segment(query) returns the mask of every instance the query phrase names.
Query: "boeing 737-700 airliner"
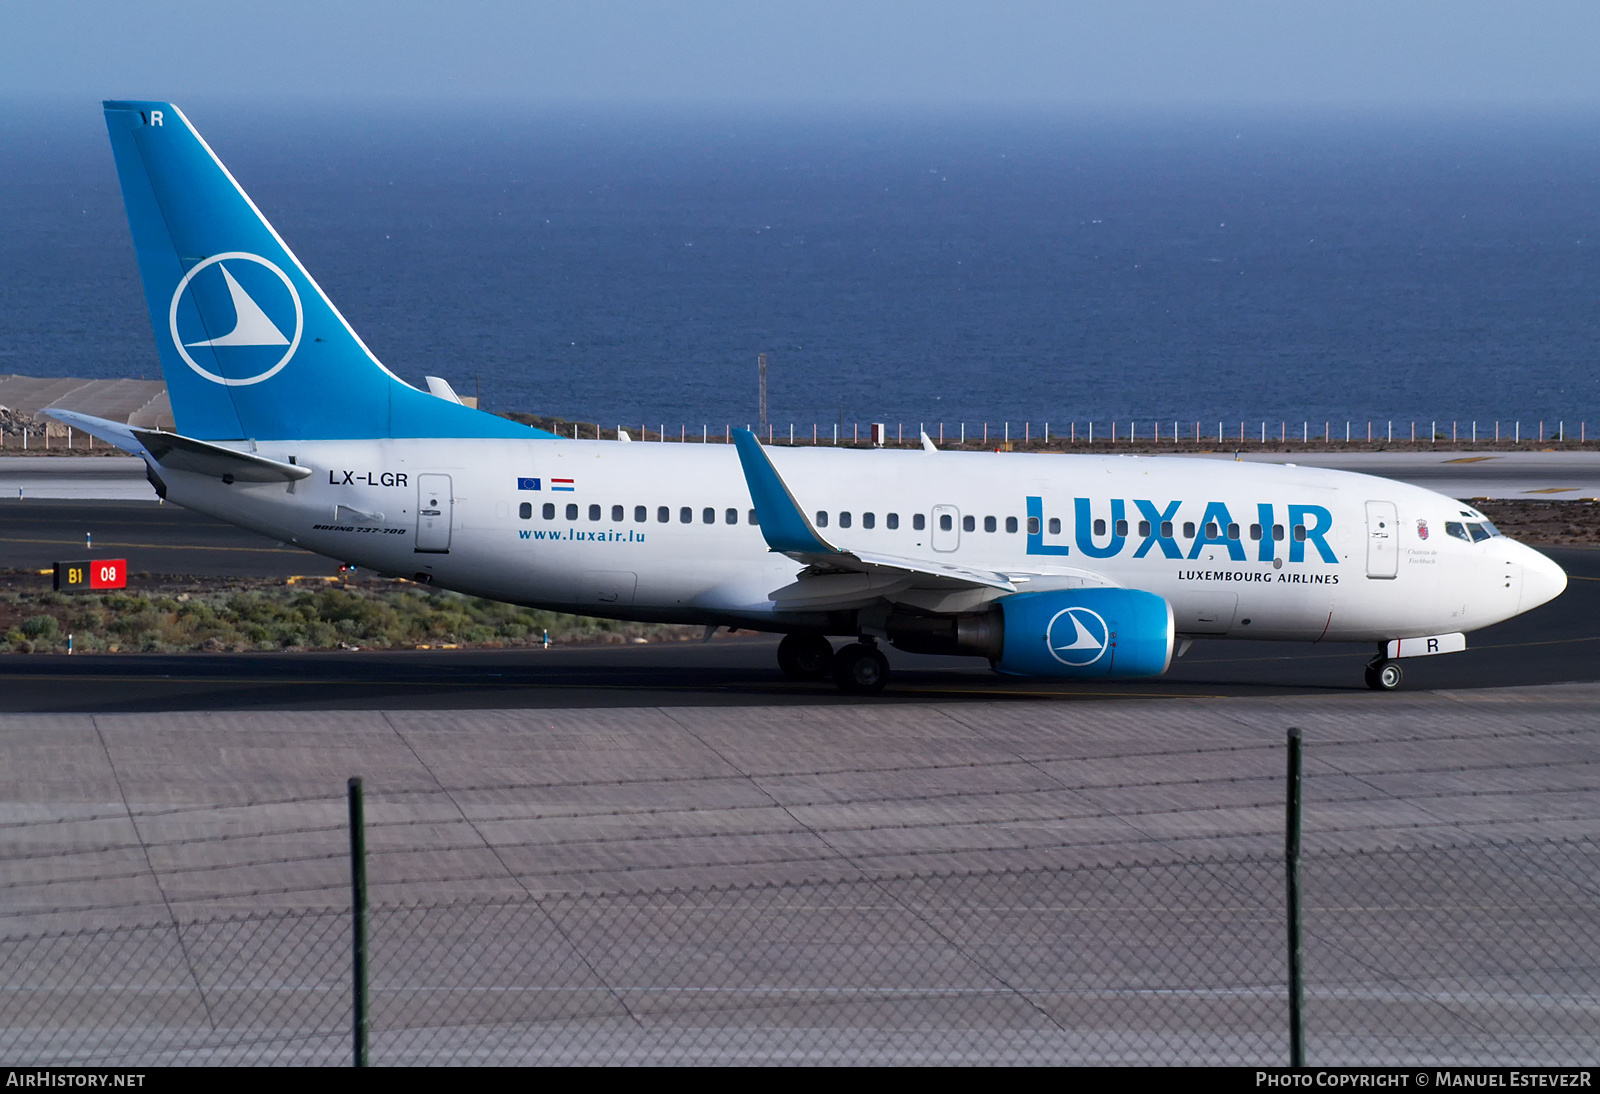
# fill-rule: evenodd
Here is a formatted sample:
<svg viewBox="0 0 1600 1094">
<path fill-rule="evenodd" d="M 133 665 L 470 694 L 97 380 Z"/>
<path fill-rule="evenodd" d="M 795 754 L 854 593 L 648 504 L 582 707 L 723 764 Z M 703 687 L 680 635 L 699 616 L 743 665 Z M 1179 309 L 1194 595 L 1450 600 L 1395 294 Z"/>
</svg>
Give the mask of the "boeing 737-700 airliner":
<svg viewBox="0 0 1600 1094">
<path fill-rule="evenodd" d="M 924 437 L 921 450 L 827 450 L 764 446 L 743 430 L 732 446 L 569 440 L 462 405 L 441 381 L 423 390 L 399 380 L 370 352 L 183 114 L 168 102 L 106 102 L 105 114 L 177 432 L 152 431 L 63 411 L 56 416 L 143 457 L 156 490 L 167 500 L 351 564 L 486 598 L 614 618 L 783 632 L 778 663 L 793 678 L 832 678 L 848 692 L 877 692 L 889 677 L 880 641 L 907 651 L 982 656 L 1000 673 L 1064 679 L 1159 676 L 1192 637 L 1371 642 L 1379 648 L 1365 679 L 1378 690 L 1399 686 L 1401 659 L 1464 650 L 1466 634 L 1558 597 L 1567 577 L 1550 559 L 1503 536 L 1473 507 L 1425 490 L 1369 476 L 1310 469 L 1158 457 L 943 452 Z"/>
</svg>

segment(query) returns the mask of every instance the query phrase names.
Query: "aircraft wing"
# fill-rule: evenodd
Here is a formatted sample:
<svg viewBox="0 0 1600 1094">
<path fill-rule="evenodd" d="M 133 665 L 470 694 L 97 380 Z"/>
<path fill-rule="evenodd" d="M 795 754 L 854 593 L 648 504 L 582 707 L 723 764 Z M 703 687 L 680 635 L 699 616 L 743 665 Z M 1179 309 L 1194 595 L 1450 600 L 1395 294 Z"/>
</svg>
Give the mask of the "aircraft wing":
<svg viewBox="0 0 1600 1094">
<path fill-rule="evenodd" d="M 734 430 L 734 438 L 759 523 L 769 548 L 808 565 L 807 577 L 855 573 L 869 576 L 865 588 L 932 589 L 992 588 L 1005 592 L 1017 592 L 1017 586 L 1009 574 L 942 562 L 877 553 L 845 550 L 830 544 L 811 523 L 750 430 Z"/>
</svg>

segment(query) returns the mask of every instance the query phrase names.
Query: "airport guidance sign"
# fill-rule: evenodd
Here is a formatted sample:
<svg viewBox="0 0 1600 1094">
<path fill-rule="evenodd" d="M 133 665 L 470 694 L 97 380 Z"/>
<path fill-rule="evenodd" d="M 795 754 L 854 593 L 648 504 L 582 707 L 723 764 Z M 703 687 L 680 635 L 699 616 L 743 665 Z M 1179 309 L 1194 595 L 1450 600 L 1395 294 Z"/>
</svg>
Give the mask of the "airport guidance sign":
<svg viewBox="0 0 1600 1094">
<path fill-rule="evenodd" d="M 103 559 L 99 560 L 57 561 L 54 566 L 54 588 L 58 591 L 77 591 L 127 588 L 127 564 L 125 559 Z"/>
</svg>

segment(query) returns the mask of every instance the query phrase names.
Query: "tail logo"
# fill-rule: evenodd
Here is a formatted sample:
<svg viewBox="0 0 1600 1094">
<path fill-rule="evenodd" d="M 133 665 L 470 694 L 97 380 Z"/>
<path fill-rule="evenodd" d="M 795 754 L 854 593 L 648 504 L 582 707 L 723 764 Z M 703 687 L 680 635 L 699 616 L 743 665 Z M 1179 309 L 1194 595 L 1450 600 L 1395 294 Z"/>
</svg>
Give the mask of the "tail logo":
<svg viewBox="0 0 1600 1094">
<path fill-rule="evenodd" d="M 1061 663 L 1074 667 L 1083 667 L 1098 661 L 1105 652 L 1109 638 L 1109 628 L 1101 615 L 1089 608 L 1073 607 L 1058 612 L 1047 625 L 1046 642 L 1051 655 Z"/>
<path fill-rule="evenodd" d="M 192 370 L 209 381 L 226 386 L 248 386 L 271 378 L 289 362 L 299 345 L 303 332 L 303 306 L 294 285 L 280 267 L 265 258 L 245 252 L 228 252 L 209 257 L 188 270 L 175 289 L 169 310 L 170 332 L 175 349 Z M 247 375 L 235 377 L 223 376 L 201 365 L 189 351 L 202 346 L 211 350 L 217 364 Z M 180 307 L 187 294 L 194 307 L 182 310 L 182 333 L 180 329 Z M 255 295 L 242 286 L 237 276 L 244 276 Z M 252 270 L 250 266 L 262 268 L 277 280 Z M 292 315 L 292 336 L 284 333 Z M 199 277 L 215 265 L 216 273 Z M 267 302 L 267 309 L 258 302 L 258 297 Z M 268 309 L 279 317 L 275 323 Z"/>
</svg>

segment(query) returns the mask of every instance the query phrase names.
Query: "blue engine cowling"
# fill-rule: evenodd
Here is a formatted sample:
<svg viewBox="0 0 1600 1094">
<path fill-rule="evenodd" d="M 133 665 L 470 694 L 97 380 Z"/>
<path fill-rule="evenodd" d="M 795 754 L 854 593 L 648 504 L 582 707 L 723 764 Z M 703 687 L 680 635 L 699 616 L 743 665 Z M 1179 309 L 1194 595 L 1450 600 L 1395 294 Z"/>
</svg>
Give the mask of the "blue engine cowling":
<svg viewBox="0 0 1600 1094">
<path fill-rule="evenodd" d="M 1014 594 L 995 601 L 1004 619 L 1002 655 L 993 667 L 1001 673 L 1039 677 L 1116 678 L 1156 676 L 1165 672 L 1170 665 L 1175 639 L 1174 618 L 1169 603 L 1158 594 L 1122 588 L 1087 588 L 1083 589 Z"/>
</svg>

